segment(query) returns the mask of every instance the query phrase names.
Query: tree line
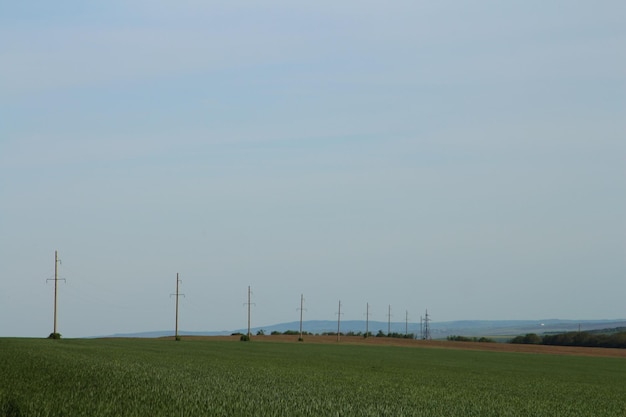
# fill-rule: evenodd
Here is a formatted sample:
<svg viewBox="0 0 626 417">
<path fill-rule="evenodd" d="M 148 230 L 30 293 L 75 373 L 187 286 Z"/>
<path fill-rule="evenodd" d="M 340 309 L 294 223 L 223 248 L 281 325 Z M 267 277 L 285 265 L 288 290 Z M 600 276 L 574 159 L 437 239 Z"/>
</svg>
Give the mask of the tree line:
<svg viewBox="0 0 626 417">
<path fill-rule="evenodd" d="M 608 334 L 604 333 L 580 332 L 571 332 L 555 334 L 538 335 L 534 333 L 529 333 L 525 335 L 513 338 L 509 343 L 520 344 L 536 344 L 566 346 L 589 347 L 620 348 L 626 348 L 626 331 Z"/>
<path fill-rule="evenodd" d="M 385 333 L 380 329 L 377 334 L 374 335 L 371 331 L 366 333 L 360 331 L 356 332 L 352 331 L 339 333 L 340 336 L 358 336 L 366 338 L 369 337 L 385 337 L 409 339 L 416 339 L 416 335 L 413 333 L 401 333 L 397 332 Z M 269 335 L 299 335 L 301 332 L 294 330 L 287 330 L 283 332 L 277 331 L 272 331 Z M 309 335 L 336 336 L 337 332 L 328 331 L 320 333 L 315 333 L 304 331 L 303 330 L 302 335 Z M 257 331 L 256 335 L 261 336 L 266 335 L 266 331 L 262 329 Z M 242 335 L 242 333 L 234 333 L 231 335 Z"/>
</svg>

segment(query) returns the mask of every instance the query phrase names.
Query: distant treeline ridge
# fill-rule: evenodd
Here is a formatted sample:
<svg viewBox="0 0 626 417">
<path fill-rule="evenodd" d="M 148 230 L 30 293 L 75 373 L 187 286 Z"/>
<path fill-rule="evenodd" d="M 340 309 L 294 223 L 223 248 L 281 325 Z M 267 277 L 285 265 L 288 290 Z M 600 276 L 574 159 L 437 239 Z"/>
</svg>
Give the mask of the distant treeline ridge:
<svg viewBox="0 0 626 417">
<path fill-rule="evenodd" d="M 548 334 L 541 336 L 534 333 L 530 333 L 523 336 L 518 336 L 512 339 L 510 343 L 519 344 L 538 344 L 564 346 L 592 347 L 615 348 L 626 348 L 626 332 L 621 332 L 609 334 L 594 333 L 588 332 L 569 332 L 557 334 Z"/>
</svg>

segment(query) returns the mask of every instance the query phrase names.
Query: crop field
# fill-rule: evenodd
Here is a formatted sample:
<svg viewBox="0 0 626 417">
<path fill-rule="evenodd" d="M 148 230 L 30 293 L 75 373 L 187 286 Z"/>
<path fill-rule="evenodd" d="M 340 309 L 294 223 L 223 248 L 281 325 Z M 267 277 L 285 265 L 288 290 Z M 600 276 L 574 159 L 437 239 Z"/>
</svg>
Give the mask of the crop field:
<svg viewBox="0 0 626 417">
<path fill-rule="evenodd" d="M 0 339 L 0 416 L 353 416 L 626 416 L 626 358 L 612 358 L 478 351 L 417 347 L 319 343 L 238 342 L 215 339 L 184 339 L 179 342 L 150 339 L 57 339 Z"/>
</svg>

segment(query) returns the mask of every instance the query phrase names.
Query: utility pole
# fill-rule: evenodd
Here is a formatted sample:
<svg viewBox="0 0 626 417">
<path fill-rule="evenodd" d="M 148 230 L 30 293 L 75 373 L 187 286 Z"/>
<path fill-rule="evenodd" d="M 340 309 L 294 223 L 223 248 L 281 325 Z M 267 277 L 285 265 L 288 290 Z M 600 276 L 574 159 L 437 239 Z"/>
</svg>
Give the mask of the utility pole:
<svg viewBox="0 0 626 417">
<path fill-rule="evenodd" d="M 247 334 L 249 339 L 251 335 L 251 293 L 250 286 L 248 286 L 248 329 Z"/>
<path fill-rule="evenodd" d="M 365 336 L 366 338 L 369 337 L 369 303 L 367 303 L 366 306 L 366 325 Z"/>
<path fill-rule="evenodd" d="M 299 341 L 302 341 L 303 339 L 302 321 L 303 319 L 303 303 L 304 301 L 303 294 L 301 294 L 300 312 L 300 336 Z"/>
<path fill-rule="evenodd" d="M 429 340 L 431 339 L 430 328 L 429 322 L 431 321 L 427 309 L 426 310 L 424 321 L 424 330 L 423 339 L 425 340 Z"/>
<path fill-rule="evenodd" d="M 50 335 L 52 339 L 56 339 L 61 338 L 57 331 L 57 309 L 58 287 L 58 281 L 61 280 L 65 281 L 65 279 L 58 279 L 58 265 L 61 261 L 58 258 L 58 253 L 55 249 L 55 253 L 54 278 L 52 279 L 47 279 L 46 281 L 54 280 L 54 318 L 53 331 L 52 335 Z"/>
<path fill-rule="evenodd" d="M 405 319 L 405 336 L 409 335 L 408 334 L 408 310 L 406 310 Z"/>
<path fill-rule="evenodd" d="M 176 302 L 175 323 L 175 340 L 178 341 L 180 340 L 178 333 L 179 308 L 179 296 L 185 296 L 184 294 L 180 294 L 179 291 L 179 283 L 183 281 L 179 279 L 179 273 L 177 273 L 176 276 L 176 293 L 174 294 L 170 294 L 170 297 L 173 296 L 177 297 L 176 298 Z"/>
<path fill-rule="evenodd" d="M 243 304 L 247 305 L 248 309 L 247 310 L 248 326 L 247 335 L 248 340 L 251 340 L 251 305 L 255 304 L 251 302 L 251 288 L 252 287 L 248 286 L 248 302 Z"/>
<path fill-rule="evenodd" d="M 338 318 L 337 336 L 337 342 L 341 341 L 340 340 L 340 318 L 342 313 L 341 312 L 341 302 L 339 299 L 338 314 L 337 312 Z"/>
<path fill-rule="evenodd" d="M 391 327 L 390 323 L 391 313 L 391 305 L 389 305 L 388 308 L 388 336 L 391 336 Z"/>
<path fill-rule="evenodd" d="M 178 340 L 178 323 L 179 303 L 179 284 L 180 282 L 179 275 L 177 272 L 176 279 L 176 309 L 175 330 L 175 339 Z"/>
</svg>

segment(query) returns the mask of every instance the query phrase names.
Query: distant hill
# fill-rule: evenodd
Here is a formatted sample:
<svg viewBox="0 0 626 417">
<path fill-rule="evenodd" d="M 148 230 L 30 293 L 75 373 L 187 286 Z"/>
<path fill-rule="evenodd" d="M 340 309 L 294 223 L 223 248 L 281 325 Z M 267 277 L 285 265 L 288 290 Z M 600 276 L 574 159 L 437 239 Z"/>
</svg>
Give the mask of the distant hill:
<svg viewBox="0 0 626 417">
<path fill-rule="evenodd" d="M 467 320 L 430 323 L 430 330 L 432 339 L 442 339 L 452 335 L 469 336 L 514 336 L 529 333 L 554 333 L 580 330 L 585 331 L 591 331 L 614 328 L 626 327 L 626 319 L 608 320 L 571 320 L 547 319 L 545 320 Z M 316 334 L 337 331 L 337 321 L 319 320 L 303 321 L 303 331 Z M 284 332 L 290 330 L 298 331 L 300 325 L 298 321 L 251 328 L 251 332 L 255 334 L 261 329 L 267 334 L 273 332 Z M 117 334 L 97 337 L 128 337 L 151 338 L 173 336 L 173 330 L 162 330 L 145 332 Z M 236 329 L 231 331 L 179 331 L 179 335 L 204 336 L 228 335 L 234 333 L 246 333 L 248 329 Z M 354 332 L 365 332 L 366 322 L 361 320 L 341 321 L 341 333 Z M 389 322 L 369 321 L 369 331 L 375 334 L 380 330 L 387 334 Z M 403 322 L 391 322 L 391 332 L 404 333 L 407 329 L 407 325 Z M 408 333 L 421 334 L 419 323 L 408 323 Z"/>
</svg>

